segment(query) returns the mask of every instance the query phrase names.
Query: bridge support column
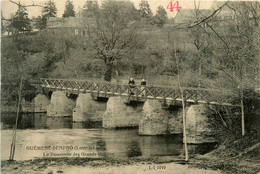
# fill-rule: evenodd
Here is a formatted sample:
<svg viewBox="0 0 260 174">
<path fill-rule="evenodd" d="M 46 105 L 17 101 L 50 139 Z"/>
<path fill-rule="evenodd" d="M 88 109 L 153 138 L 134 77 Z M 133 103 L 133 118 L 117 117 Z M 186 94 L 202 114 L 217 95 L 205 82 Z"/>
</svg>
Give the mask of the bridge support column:
<svg viewBox="0 0 260 174">
<path fill-rule="evenodd" d="M 144 105 L 143 108 L 142 118 L 139 124 L 139 134 L 142 135 L 157 135 L 166 134 L 167 130 L 168 119 L 168 115 L 163 109 L 160 102 L 157 100 L 147 100 Z"/>
<path fill-rule="evenodd" d="M 76 106 L 73 110 L 73 121 L 76 122 L 84 122 L 91 121 L 93 122 L 98 121 L 102 121 L 102 112 L 106 111 L 105 110 L 105 104 L 104 104 L 100 102 L 94 101 L 90 93 L 84 94 L 80 93 L 76 101 Z"/>
<path fill-rule="evenodd" d="M 47 112 L 47 107 L 50 103 L 50 101 L 47 96 L 46 96 L 42 94 L 37 94 L 32 101 L 27 101 L 23 98 L 21 101 L 21 108 L 22 112 L 27 113 L 42 113 Z"/>
<path fill-rule="evenodd" d="M 202 105 L 193 105 L 188 108 L 186 116 L 186 127 L 187 143 L 194 144 L 207 143 L 211 143 L 216 142 L 215 136 L 216 130 L 215 132 L 211 125 L 212 121 L 208 118 L 206 114 L 206 110 L 204 106 Z"/>
<path fill-rule="evenodd" d="M 21 111 L 24 113 L 33 113 L 34 111 L 34 101 L 27 101 L 23 98 L 22 97 L 21 104 Z"/>
<path fill-rule="evenodd" d="M 105 113 L 104 114 L 102 123 L 104 128 L 108 128 L 127 127 L 137 127 L 141 118 L 141 114 L 140 114 L 136 111 L 130 106 L 127 106 L 124 99 L 120 97 L 110 97 L 107 103 L 107 108 Z"/>
<path fill-rule="evenodd" d="M 50 101 L 46 95 L 41 94 L 37 94 L 35 98 L 34 99 L 34 112 L 37 113 L 47 112 L 47 107 L 50 103 Z"/>
<path fill-rule="evenodd" d="M 71 98 L 70 100 L 63 91 L 56 91 L 52 93 L 51 97 L 51 101 L 50 105 L 47 106 L 47 116 L 72 116 L 72 111 L 75 106 L 75 100 L 74 102 Z"/>
</svg>

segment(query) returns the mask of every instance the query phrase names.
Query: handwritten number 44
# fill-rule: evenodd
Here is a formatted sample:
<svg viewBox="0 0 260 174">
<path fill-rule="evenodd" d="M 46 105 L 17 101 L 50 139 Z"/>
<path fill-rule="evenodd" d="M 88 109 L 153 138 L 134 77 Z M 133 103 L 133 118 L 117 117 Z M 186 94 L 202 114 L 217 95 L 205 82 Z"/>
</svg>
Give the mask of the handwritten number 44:
<svg viewBox="0 0 260 174">
<path fill-rule="evenodd" d="M 180 7 L 179 6 L 179 1 L 176 1 L 176 3 L 175 1 L 173 5 L 173 2 L 170 2 L 167 7 L 167 9 L 171 10 L 169 11 L 172 12 L 173 12 L 175 8 L 176 11 L 179 11 Z"/>
</svg>

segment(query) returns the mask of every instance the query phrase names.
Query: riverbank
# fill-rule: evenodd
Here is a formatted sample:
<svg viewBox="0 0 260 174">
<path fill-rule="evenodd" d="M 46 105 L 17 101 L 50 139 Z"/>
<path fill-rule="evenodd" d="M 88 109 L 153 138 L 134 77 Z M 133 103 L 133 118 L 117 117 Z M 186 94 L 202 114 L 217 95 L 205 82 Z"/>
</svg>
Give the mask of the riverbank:
<svg viewBox="0 0 260 174">
<path fill-rule="evenodd" d="M 75 158 L 43 158 L 31 160 L 21 161 L 2 161 L 1 170 L 3 174 L 7 173 L 10 174 L 23 174 L 28 173 L 32 174 L 41 173 L 47 174 L 62 173 L 70 174 L 79 173 L 83 174 L 86 173 L 125 173 L 129 174 L 136 173 L 134 174 L 143 173 L 152 173 L 191 174 L 197 173 L 202 174 L 214 174 L 225 173 L 232 174 L 236 173 L 251 174 L 257 174 L 260 170 L 260 161 L 255 159 L 229 158 L 219 158 L 210 154 L 204 155 L 198 155 L 193 158 L 187 163 L 184 162 L 182 157 L 165 156 L 146 158 L 141 157 L 137 157 L 126 159 L 105 159 Z"/>
<path fill-rule="evenodd" d="M 114 160 L 90 159 L 68 158 L 44 159 L 39 159 L 24 161 L 16 161 L 12 162 L 6 161 L 2 161 L 2 173 L 15 174 L 20 174 L 31 173 L 29 174 L 44 173 L 48 174 L 61 173 L 71 174 L 78 173 L 125 173 L 129 174 L 136 173 L 164 173 L 193 174 L 191 173 L 217 174 L 221 172 L 217 170 L 205 169 L 201 169 L 193 167 L 189 165 L 185 165 L 177 164 L 181 161 L 173 163 L 169 161 L 175 160 L 170 157 L 164 157 L 162 158 L 153 158 L 144 160 L 140 158 L 134 158 L 126 160 L 120 159 Z"/>
<path fill-rule="evenodd" d="M 192 167 L 207 168 L 208 168 L 215 170 L 217 169 L 223 172 L 220 173 L 233 174 L 259 174 L 260 172 L 260 160 L 252 159 L 233 158 L 227 157 L 223 158 L 219 158 L 215 156 L 208 155 L 204 155 L 202 156 L 197 156 L 197 157 L 190 160 L 190 162 L 192 165 Z"/>
</svg>

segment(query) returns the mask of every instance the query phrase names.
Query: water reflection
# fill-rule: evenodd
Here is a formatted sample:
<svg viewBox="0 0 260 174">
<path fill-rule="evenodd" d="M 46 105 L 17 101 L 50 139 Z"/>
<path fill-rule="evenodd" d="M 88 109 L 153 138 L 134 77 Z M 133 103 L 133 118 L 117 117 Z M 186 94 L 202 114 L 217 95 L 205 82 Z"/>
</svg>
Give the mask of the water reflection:
<svg viewBox="0 0 260 174">
<path fill-rule="evenodd" d="M 114 158 L 125 158 L 129 157 L 140 156 L 142 155 L 140 147 L 140 138 L 138 134 L 138 130 L 136 129 L 127 129 L 111 130 L 103 129 L 102 134 L 102 138 L 105 142 L 106 146 L 106 151 L 113 155 Z"/>
<path fill-rule="evenodd" d="M 75 129 L 80 129 L 95 128 L 102 128 L 102 122 L 87 122 L 85 123 L 73 122 L 72 128 Z"/>
<path fill-rule="evenodd" d="M 104 129 L 102 132 L 102 137 L 105 142 L 106 146 L 106 151 L 114 154 L 114 158 L 123 158 L 141 156 L 149 157 L 153 156 L 174 155 L 179 155 L 183 153 L 183 148 L 182 137 L 177 135 L 161 136 L 138 136 L 138 129 L 128 129 L 112 130 L 108 130 Z"/>
<path fill-rule="evenodd" d="M 18 129 L 60 129 L 65 128 L 72 129 L 77 129 L 96 128 L 102 128 L 102 123 L 100 122 L 79 123 L 76 123 L 72 121 L 72 117 L 52 117 L 46 116 L 46 113 L 36 113 L 32 114 L 23 114 L 19 115 L 18 124 Z M 8 113 L 2 113 L 1 115 L 1 119 L 2 129 L 8 129 L 13 128 L 16 119 L 16 115 L 15 113 L 11 113 L 7 114 Z"/>
<path fill-rule="evenodd" d="M 127 151 L 126 152 L 126 156 L 129 157 L 133 157 L 142 156 L 143 154 L 141 150 L 140 145 L 138 141 L 131 141 L 128 145 Z"/>
<path fill-rule="evenodd" d="M 47 129 L 54 129 L 69 128 L 71 129 L 72 127 L 72 117 L 45 117 L 46 119 L 46 123 Z"/>
<path fill-rule="evenodd" d="M 140 141 L 141 141 L 142 153 L 146 156 L 154 156 L 173 155 L 179 155 L 183 153 L 183 151 L 182 136 L 176 135 L 170 135 L 168 136 L 141 136 Z"/>
<path fill-rule="evenodd" d="M 35 158 L 41 158 L 45 156 L 44 154 L 52 154 L 52 155 L 65 153 L 71 155 L 71 157 L 104 158 L 117 158 L 117 159 L 141 156 L 146 157 L 156 156 L 183 155 L 183 150 L 182 135 L 160 136 L 138 136 L 138 129 L 121 129 L 117 130 L 103 129 L 101 123 L 73 123 L 72 117 L 49 117 L 44 114 L 24 114 L 19 117 L 17 137 L 15 160 L 23 160 Z M 12 128 L 15 122 L 15 114 L 2 114 L 1 125 L 3 129 L 2 132 L 2 141 L 1 151 L 2 153 L 1 160 L 8 159 L 12 136 Z M 209 151 L 209 145 L 189 146 L 189 152 L 192 154 L 201 153 L 205 153 Z M 28 150 L 28 147 L 33 147 L 36 146 L 50 146 L 54 148 L 47 150 Z M 73 147 L 68 149 L 59 148 L 65 146 Z M 59 156 L 50 156 L 54 158 Z"/>
<path fill-rule="evenodd" d="M 207 153 L 212 150 L 213 150 L 214 146 L 216 146 L 217 143 L 206 143 L 204 144 L 197 145 L 193 144 L 189 144 L 188 147 L 188 151 L 190 155 L 188 156 L 193 157 L 194 157 L 196 153 L 197 154 L 203 154 Z"/>
</svg>

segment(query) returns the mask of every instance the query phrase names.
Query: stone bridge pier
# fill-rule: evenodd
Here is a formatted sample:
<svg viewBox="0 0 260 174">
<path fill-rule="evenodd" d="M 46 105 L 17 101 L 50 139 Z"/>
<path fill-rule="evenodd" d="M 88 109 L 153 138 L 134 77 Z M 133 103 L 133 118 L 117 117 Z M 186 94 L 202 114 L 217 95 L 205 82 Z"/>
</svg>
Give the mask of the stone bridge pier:
<svg viewBox="0 0 260 174">
<path fill-rule="evenodd" d="M 168 121 L 168 115 L 164 109 L 162 107 L 161 103 L 157 100 L 147 100 L 144 104 L 143 108 L 142 117 L 139 124 L 139 134 L 142 135 L 158 135 L 165 134 L 167 133 Z"/>
<path fill-rule="evenodd" d="M 90 93 L 85 93 L 87 94 L 80 93 L 76 101 L 76 106 L 73 110 L 73 121 L 76 122 L 93 122 L 102 121 L 102 117 L 104 112 L 105 112 L 106 104 L 103 102 L 99 102 L 93 99 Z"/>
<path fill-rule="evenodd" d="M 46 113 L 47 111 L 47 107 L 50 103 L 50 101 L 49 97 L 43 94 L 37 94 L 32 101 L 27 101 L 23 98 L 21 102 L 21 108 L 22 112 L 27 113 Z"/>
<path fill-rule="evenodd" d="M 34 99 L 34 112 L 45 112 L 47 109 L 47 116 L 59 117 L 62 116 L 73 116 L 73 122 L 89 122 L 102 121 L 103 128 L 115 128 L 138 127 L 139 135 L 150 135 L 179 134 L 183 134 L 182 111 L 181 107 L 175 106 L 174 112 L 170 112 L 169 110 L 164 108 L 158 100 L 148 99 L 144 102 L 143 107 L 134 107 L 128 104 L 125 98 L 118 96 L 117 97 L 113 96 L 108 99 L 107 103 L 94 100 L 90 93 L 85 94 L 81 93 L 77 97 L 76 101 L 66 96 L 66 93 L 62 91 L 54 91 L 51 96 L 51 100 L 49 101 L 48 97 L 41 94 L 38 94 Z M 186 121 L 187 143 L 194 144 L 217 142 L 215 138 L 217 131 L 212 126 L 213 121 L 209 116 L 208 118 L 206 107 L 202 104 L 198 105 L 191 105 L 186 108 Z"/>
<path fill-rule="evenodd" d="M 106 111 L 105 112 L 103 116 L 102 124 L 104 128 L 113 128 L 132 127 L 138 127 L 141 117 L 141 112 L 138 112 L 138 109 L 134 109 L 133 107 L 126 105 L 126 101 L 124 98 L 120 97 L 110 97 L 107 103 Z"/>
<path fill-rule="evenodd" d="M 37 94 L 35 98 L 34 99 L 34 112 L 39 113 L 43 112 L 47 112 L 47 107 L 50 103 L 50 102 L 49 98 L 45 95 L 41 94 Z"/>
<path fill-rule="evenodd" d="M 119 97 L 110 97 L 107 103 L 107 107 L 102 120 L 102 124 L 104 128 L 118 128 L 135 127 L 139 127 L 139 135 L 151 135 L 174 134 L 178 134 L 182 133 L 182 120 L 180 117 L 180 113 L 176 111 L 173 115 L 167 111 L 163 108 L 161 103 L 157 100 L 148 100 L 144 103 L 142 107 L 135 107 L 135 108 L 130 105 L 126 104 L 126 99 Z"/>
<path fill-rule="evenodd" d="M 210 143 L 215 143 L 216 141 L 215 137 L 217 132 L 218 131 L 213 128 L 212 124 L 214 121 L 214 120 L 207 116 L 206 110 L 205 106 L 201 104 L 202 105 L 192 105 L 187 109 L 186 116 L 186 127 L 187 143 L 193 144 Z"/>
<path fill-rule="evenodd" d="M 27 105 L 23 104 L 22 106 L 24 112 L 32 112 L 36 113 L 47 112 L 47 116 L 59 117 L 66 116 L 73 116 L 73 121 L 76 122 L 91 122 L 102 121 L 103 114 L 105 111 L 106 107 L 106 103 L 103 101 L 98 101 L 93 99 L 90 93 L 85 93 L 87 94 L 80 93 L 77 98 L 76 101 L 73 99 L 67 96 L 65 92 L 61 91 L 54 91 L 51 95 L 51 100 L 47 95 L 41 94 L 37 94 L 35 98 L 34 98 L 32 102 L 27 102 L 28 104 Z"/>
<path fill-rule="evenodd" d="M 60 116 L 72 116 L 72 112 L 74 107 L 75 107 L 75 101 L 67 97 L 65 92 L 61 91 L 54 91 L 51 96 L 51 101 L 50 103 L 47 107 L 47 116 L 59 117 Z"/>
<path fill-rule="evenodd" d="M 183 134 L 183 126 L 182 117 L 183 113 L 181 107 L 174 110 L 174 112 L 170 113 L 162 107 L 161 103 L 157 100 L 147 100 L 144 104 L 142 111 L 142 117 L 139 123 L 139 135 L 151 135 L 174 134 Z M 201 105 L 192 105 L 187 107 L 185 113 L 186 111 L 186 127 L 187 143 L 192 144 L 211 143 L 215 143 L 216 141 L 215 137 L 217 132 L 211 124 L 215 121 L 207 115 L 207 111 L 205 105 L 199 104 Z"/>
<path fill-rule="evenodd" d="M 139 134 L 142 135 L 153 135 L 174 134 L 181 134 L 182 132 L 182 114 L 181 109 L 177 106 L 174 107 L 173 111 L 172 108 L 170 112 L 169 108 L 164 108 L 161 103 L 157 100 L 147 100 L 144 104 L 142 111 L 142 118 L 139 123 Z"/>
</svg>

